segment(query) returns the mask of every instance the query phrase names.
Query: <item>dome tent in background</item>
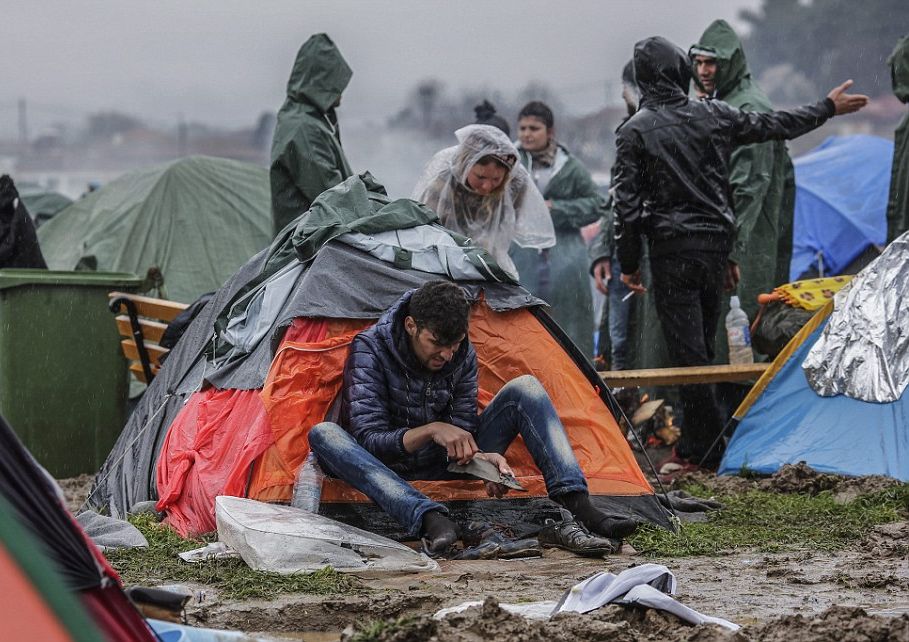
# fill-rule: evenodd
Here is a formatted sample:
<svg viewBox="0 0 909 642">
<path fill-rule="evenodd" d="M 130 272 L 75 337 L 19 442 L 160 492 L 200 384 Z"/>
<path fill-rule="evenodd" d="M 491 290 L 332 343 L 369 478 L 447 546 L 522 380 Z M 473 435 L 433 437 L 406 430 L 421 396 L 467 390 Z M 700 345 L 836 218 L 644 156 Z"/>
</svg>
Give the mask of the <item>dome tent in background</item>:
<svg viewBox="0 0 909 642">
<path fill-rule="evenodd" d="M 70 205 L 39 229 L 39 242 L 49 267 L 58 270 L 91 269 L 100 271 L 131 272 L 145 278 L 150 268 L 157 267 L 163 275 L 163 298 L 189 303 L 204 293 L 218 289 L 231 274 L 272 240 L 270 190 L 267 169 L 238 161 L 200 156 L 192 156 L 161 165 L 129 172 Z"/>
<path fill-rule="evenodd" d="M 72 203 L 72 199 L 54 190 L 44 188 L 34 183 L 23 182 L 17 185 L 20 197 L 38 228 Z"/>
<path fill-rule="evenodd" d="M 734 414 L 735 431 L 724 454 L 718 474 L 737 474 L 745 469 L 763 475 L 773 474 L 783 465 L 804 462 L 816 471 L 851 476 L 886 475 L 909 483 L 909 315 L 904 302 L 909 292 L 909 232 L 890 243 L 880 257 L 866 267 L 800 330 L 773 361 Z"/>
<path fill-rule="evenodd" d="M 822 256 L 824 276 L 841 274 L 871 246 L 882 246 L 886 241 L 887 227 L 886 214 L 894 143 L 880 137 L 867 135 L 830 136 L 821 145 L 794 160 L 796 194 L 792 257 L 790 265 L 790 280 L 819 275 L 818 254 Z"/>
</svg>

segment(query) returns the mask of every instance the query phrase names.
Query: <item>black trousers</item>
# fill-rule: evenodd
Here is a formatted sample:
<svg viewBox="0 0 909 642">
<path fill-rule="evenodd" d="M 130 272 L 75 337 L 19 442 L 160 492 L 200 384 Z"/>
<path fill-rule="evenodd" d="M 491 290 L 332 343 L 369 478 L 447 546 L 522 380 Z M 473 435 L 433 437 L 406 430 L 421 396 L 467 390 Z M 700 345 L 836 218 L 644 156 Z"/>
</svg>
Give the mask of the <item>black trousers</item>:
<svg viewBox="0 0 909 642">
<path fill-rule="evenodd" d="M 726 252 L 691 251 L 651 256 L 652 288 L 655 304 L 673 367 L 709 365 L 713 363 L 716 334 L 727 259 Z M 677 454 L 696 463 L 700 461 L 724 425 L 713 383 L 680 386 L 684 419 L 681 437 L 676 447 Z M 721 453 L 716 448 L 704 465 L 711 467 L 718 465 Z"/>
</svg>

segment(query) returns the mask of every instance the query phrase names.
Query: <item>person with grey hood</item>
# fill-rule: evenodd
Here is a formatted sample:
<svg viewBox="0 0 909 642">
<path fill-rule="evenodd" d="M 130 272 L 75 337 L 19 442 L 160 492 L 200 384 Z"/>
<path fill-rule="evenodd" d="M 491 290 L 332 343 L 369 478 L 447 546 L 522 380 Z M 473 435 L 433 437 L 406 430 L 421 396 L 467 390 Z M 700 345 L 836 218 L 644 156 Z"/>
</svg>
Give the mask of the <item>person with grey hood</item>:
<svg viewBox="0 0 909 642">
<path fill-rule="evenodd" d="M 730 157 L 735 147 L 760 142 L 795 138 L 816 128 L 835 115 L 855 112 L 869 102 L 867 96 L 846 94 L 851 80 L 830 91 L 824 100 L 789 111 L 743 112 L 719 100 L 688 100 L 692 64 L 685 52 L 664 38 L 652 37 L 636 43 L 633 57 L 635 77 L 640 93 L 639 110 L 618 128 L 614 182 L 615 237 L 623 281 L 631 290 L 643 294 L 648 290 L 641 284 L 640 264 L 642 238 L 649 247 L 654 302 L 674 366 L 700 366 L 712 364 L 722 288 L 734 288 L 738 280 L 738 266 L 728 261 L 735 237 L 735 217 L 730 200 Z M 712 384 L 682 386 L 684 421 L 682 435 L 672 456 L 660 466 L 665 474 L 716 466 L 719 454 L 710 452 L 711 445 L 724 426 Z"/>
<path fill-rule="evenodd" d="M 324 191 L 340 183 L 353 174 L 342 147 L 336 110 L 340 103 L 342 94 L 352 77 L 352 71 L 331 39 L 325 33 L 312 35 L 300 48 L 287 84 L 287 98 L 278 113 L 271 151 L 270 179 L 274 233 L 278 233 L 301 214 L 308 210 L 314 200 Z"/>
</svg>

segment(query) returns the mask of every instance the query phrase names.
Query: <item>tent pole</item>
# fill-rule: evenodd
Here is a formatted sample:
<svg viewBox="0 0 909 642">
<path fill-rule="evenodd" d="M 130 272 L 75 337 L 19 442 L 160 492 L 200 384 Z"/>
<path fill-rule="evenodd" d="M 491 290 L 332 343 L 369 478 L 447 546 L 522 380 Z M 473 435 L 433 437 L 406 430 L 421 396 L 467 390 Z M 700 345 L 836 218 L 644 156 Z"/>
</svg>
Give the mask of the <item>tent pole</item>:
<svg viewBox="0 0 909 642">
<path fill-rule="evenodd" d="M 652 461 L 644 446 L 643 441 L 610 389 L 599 375 L 590 361 L 551 316 L 540 306 L 533 306 L 528 309 L 566 351 L 588 380 L 598 392 L 600 398 L 611 412 L 617 423 L 621 425 L 623 418 L 646 460 L 665 500 L 666 505 L 673 516 L 679 521 L 678 515 L 673 508 L 666 489 L 659 477 Z"/>
<path fill-rule="evenodd" d="M 699 461 L 698 466 L 703 468 L 703 464 L 718 445 L 720 441 L 730 428 L 732 428 L 736 418 L 733 415 L 727 422 L 716 437 L 710 447 Z"/>
</svg>

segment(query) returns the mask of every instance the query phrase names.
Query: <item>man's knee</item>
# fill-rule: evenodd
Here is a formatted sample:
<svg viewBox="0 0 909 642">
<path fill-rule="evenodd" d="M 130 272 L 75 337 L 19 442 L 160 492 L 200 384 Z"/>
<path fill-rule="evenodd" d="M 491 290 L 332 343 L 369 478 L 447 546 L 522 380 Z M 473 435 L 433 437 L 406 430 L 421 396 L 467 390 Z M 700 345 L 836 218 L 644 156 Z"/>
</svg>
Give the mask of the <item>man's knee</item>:
<svg viewBox="0 0 909 642">
<path fill-rule="evenodd" d="M 532 375 L 523 375 L 509 381 L 504 388 L 503 386 L 503 391 L 507 390 L 510 394 L 516 394 L 524 398 L 531 399 L 539 399 L 548 398 L 548 394 L 538 379 Z"/>
<path fill-rule="evenodd" d="M 337 424 L 332 422 L 321 422 L 309 430 L 308 439 L 311 448 L 316 451 L 323 450 L 330 448 L 332 444 L 338 444 L 343 443 L 346 439 L 347 435 L 346 431 Z"/>
</svg>

